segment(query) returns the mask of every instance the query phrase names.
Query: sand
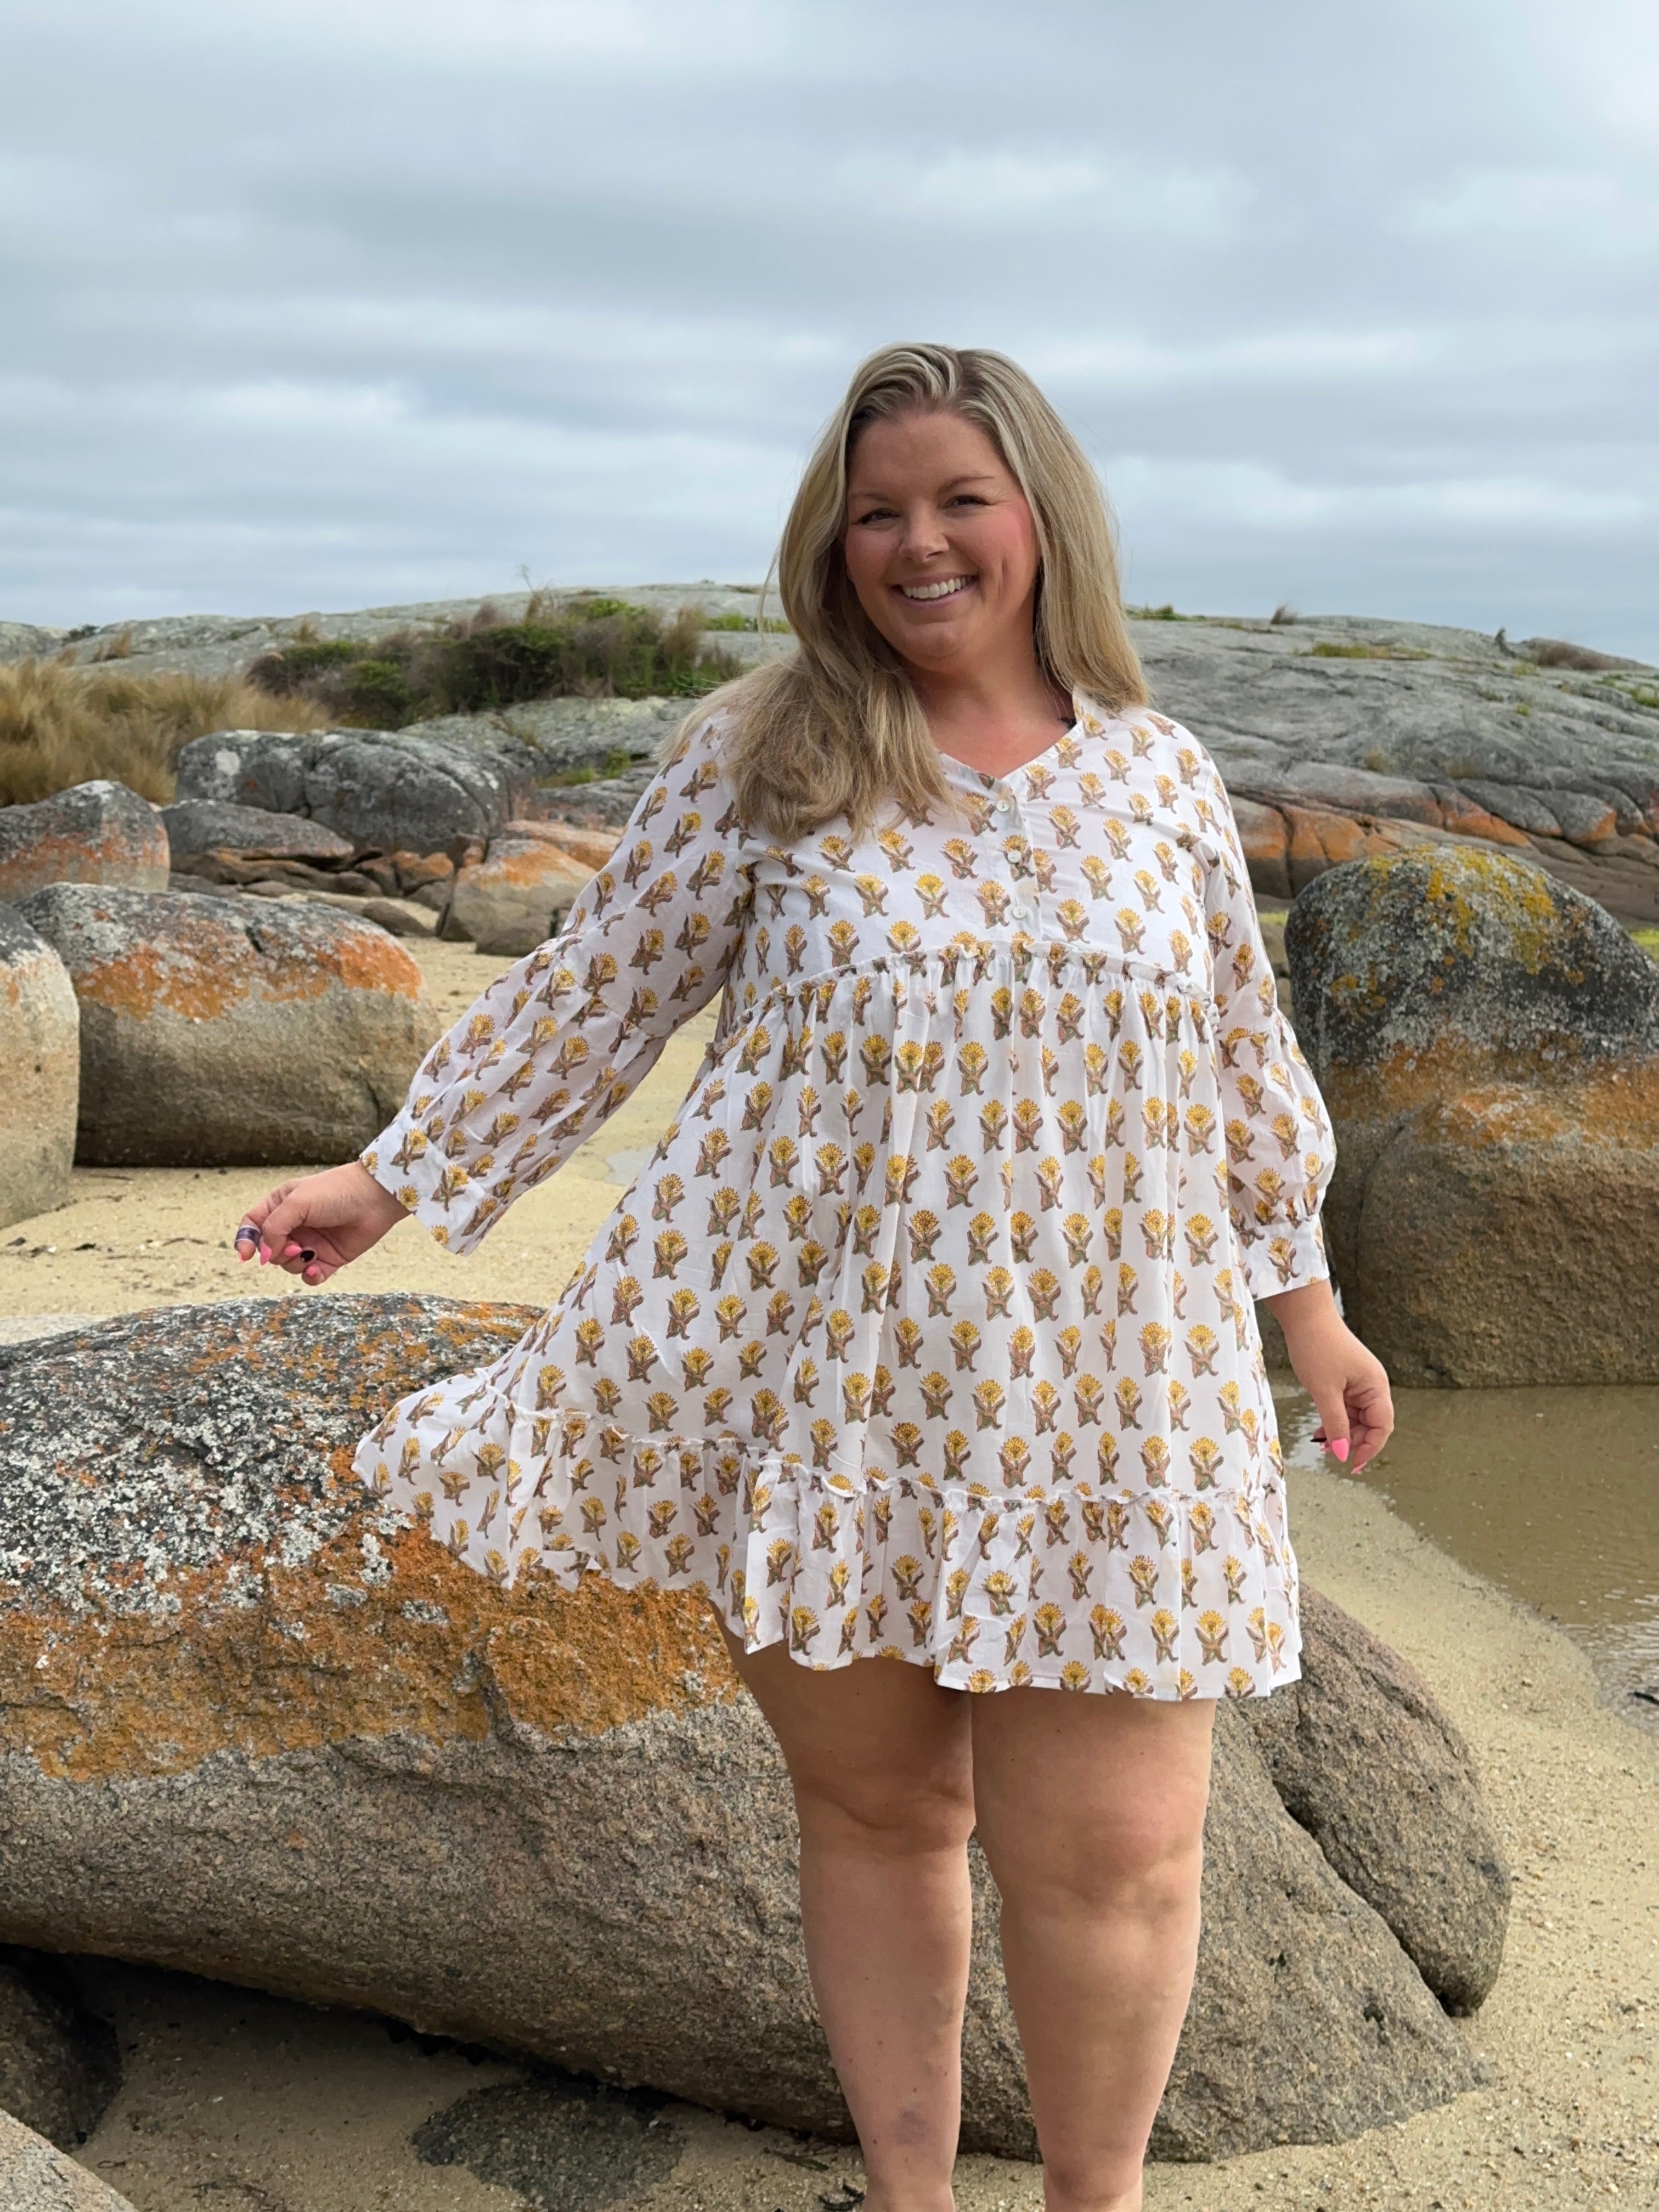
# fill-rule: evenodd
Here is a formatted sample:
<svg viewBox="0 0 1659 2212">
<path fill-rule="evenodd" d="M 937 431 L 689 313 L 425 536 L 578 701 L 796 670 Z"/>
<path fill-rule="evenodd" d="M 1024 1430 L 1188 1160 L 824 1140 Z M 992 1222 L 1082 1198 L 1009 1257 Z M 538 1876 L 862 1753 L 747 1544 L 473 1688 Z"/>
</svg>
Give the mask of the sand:
<svg viewBox="0 0 1659 2212">
<path fill-rule="evenodd" d="M 1659 2201 L 1659 1742 L 1601 1701 L 1589 1659 L 1565 1635 L 1418 1534 L 1375 1492 L 1296 1458 L 1290 1480 L 1294 1532 L 1306 1576 L 1419 1667 L 1473 1746 L 1517 1881 L 1505 1966 L 1492 1999 L 1463 2031 L 1493 2069 L 1489 2087 L 1342 2147 L 1289 2147 L 1209 2166 L 1152 2168 L 1149 2212 L 1413 2207 L 1414 2212 L 1501 2212 Z M 89 1961 L 87 1986 L 121 2032 L 125 2082 L 82 2158 L 145 2212 L 483 2211 L 551 2203 L 591 2212 L 610 2201 L 675 2212 L 844 2212 L 860 2175 L 854 2154 L 669 2104 L 657 2117 L 664 2178 L 610 2197 L 599 2179 L 574 2195 L 560 2159 L 569 2108 L 523 2069 L 417 2041 L 380 2020 L 316 2009 L 154 1971 Z M 311 1293 L 236 1264 L 229 1242 L 242 1206 L 273 1179 L 264 1171 L 83 1171 L 67 1208 L 15 1229 L 0 1249 L 0 1316 L 106 1313 L 179 1299 Z M 526 1200 L 472 1261 L 450 1260 L 410 1224 L 341 1279 L 345 1288 L 419 1287 L 453 1295 L 550 1299 L 652 1144 L 699 1060 L 707 1021 L 672 1042 L 647 1085 L 556 1180 Z M 504 2147 L 467 2164 L 423 2164 L 409 2138 L 423 2121 L 467 2097 L 532 2082 L 495 2131 Z M 965 2212 L 1035 2212 L 1041 2177 L 1025 2165 L 963 2160 L 957 2191 Z M 459 1012 L 493 967 L 461 949 L 421 946 L 434 992 Z"/>
<path fill-rule="evenodd" d="M 0 1316 L 115 1313 L 164 1304 L 249 1296 L 315 1295 L 280 1270 L 238 1262 L 231 1240 L 246 1208 L 283 1178 L 328 1162 L 257 1169 L 76 1169 L 68 1205 L 0 1232 Z M 471 1259 L 446 1254 L 414 1221 L 404 1223 L 337 1281 L 337 1288 L 360 1291 L 410 1289 L 454 1297 L 552 1303 L 599 1226 L 636 1176 L 696 1072 L 713 1029 L 713 1014 L 705 1012 L 672 1037 L 645 1085 L 550 1182 L 524 1199 Z M 507 963 L 431 940 L 404 940 L 421 963 L 434 1001 L 447 1019 L 457 1018 Z"/>
</svg>

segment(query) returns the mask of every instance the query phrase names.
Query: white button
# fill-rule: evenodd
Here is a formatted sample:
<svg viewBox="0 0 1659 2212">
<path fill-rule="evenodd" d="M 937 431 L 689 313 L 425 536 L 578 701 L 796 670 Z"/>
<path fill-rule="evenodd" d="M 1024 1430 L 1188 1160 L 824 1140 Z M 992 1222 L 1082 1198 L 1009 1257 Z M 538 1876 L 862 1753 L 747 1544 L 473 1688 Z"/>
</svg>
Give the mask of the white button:
<svg viewBox="0 0 1659 2212">
<path fill-rule="evenodd" d="M 1007 813 L 1012 811 L 1012 802 L 1010 797 L 1005 793 L 998 798 L 996 804 L 996 811 L 1002 813 Z"/>
</svg>

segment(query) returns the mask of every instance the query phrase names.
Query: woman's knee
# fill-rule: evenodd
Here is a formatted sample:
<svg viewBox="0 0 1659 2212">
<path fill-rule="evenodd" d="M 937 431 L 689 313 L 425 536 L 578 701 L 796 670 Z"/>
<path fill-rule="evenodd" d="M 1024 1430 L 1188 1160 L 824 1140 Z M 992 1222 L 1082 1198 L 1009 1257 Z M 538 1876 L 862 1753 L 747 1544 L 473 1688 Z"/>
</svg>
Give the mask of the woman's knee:
<svg viewBox="0 0 1659 2212">
<path fill-rule="evenodd" d="M 807 1760 L 791 1773 L 804 1839 L 856 1850 L 866 1856 L 902 1858 L 963 1850 L 975 1824 L 970 1770 L 936 1771 L 926 1777 L 879 1767 L 851 1766 Z"/>
<path fill-rule="evenodd" d="M 1140 1808 L 1103 1822 L 1082 1814 L 1074 1823 L 1046 1824 L 1046 1833 L 984 1838 L 991 1869 L 1007 1905 L 1073 1914 L 1121 1913 L 1146 1921 L 1180 1919 L 1191 1909 L 1198 1895 L 1202 1868 L 1202 1820 L 1176 1808 Z"/>
<path fill-rule="evenodd" d="M 972 1741 L 964 1696 L 941 1689 L 926 1669 L 871 1659 L 824 1672 L 804 1668 L 777 1646 L 747 1654 L 727 1635 L 736 1668 L 763 1711 L 782 1751 L 794 1790 L 804 1838 L 894 1857 L 964 1848 L 974 1825 Z"/>
</svg>

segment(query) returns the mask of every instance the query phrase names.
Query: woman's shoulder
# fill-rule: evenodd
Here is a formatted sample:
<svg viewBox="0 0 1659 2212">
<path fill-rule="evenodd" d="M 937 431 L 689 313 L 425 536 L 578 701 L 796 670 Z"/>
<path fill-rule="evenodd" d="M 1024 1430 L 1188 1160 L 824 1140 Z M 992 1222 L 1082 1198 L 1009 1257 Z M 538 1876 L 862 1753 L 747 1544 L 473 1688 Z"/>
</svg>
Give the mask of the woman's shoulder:
<svg viewBox="0 0 1659 2212">
<path fill-rule="evenodd" d="M 1152 775 L 1170 776 L 1180 789 L 1200 792 L 1208 799 L 1224 793 L 1224 787 L 1214 761 L 1201 741 L 1184 726 L 1147 703 L 1114 710 L 1085 696 L 1081 720 L 1086 735 L 1104 740 L 1108 746 L 1126 752 L 1133 761 L 1146 763 Z"/>
</svg>

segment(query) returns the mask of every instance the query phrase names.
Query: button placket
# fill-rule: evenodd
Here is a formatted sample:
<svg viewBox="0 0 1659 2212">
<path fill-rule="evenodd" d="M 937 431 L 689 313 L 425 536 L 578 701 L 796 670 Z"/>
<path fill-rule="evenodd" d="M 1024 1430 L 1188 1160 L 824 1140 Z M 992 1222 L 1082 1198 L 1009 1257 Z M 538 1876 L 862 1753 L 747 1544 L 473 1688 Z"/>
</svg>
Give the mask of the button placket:
<svg viewBox="0 0 1659 2212">
<path fill-rule="evenodd" d="M 1003 786 L 997 803 L 1005 834 L 1016 834 L 1019 839 L 1018 860 L 1010 865 L 1014 882 L 1013 920 L 1018 925 L 1033 928 L 1040 918 L 1040 908 L 1031 857 L 1030 838 L 1022 807 L 1012 787 Z"/>
</svg>

